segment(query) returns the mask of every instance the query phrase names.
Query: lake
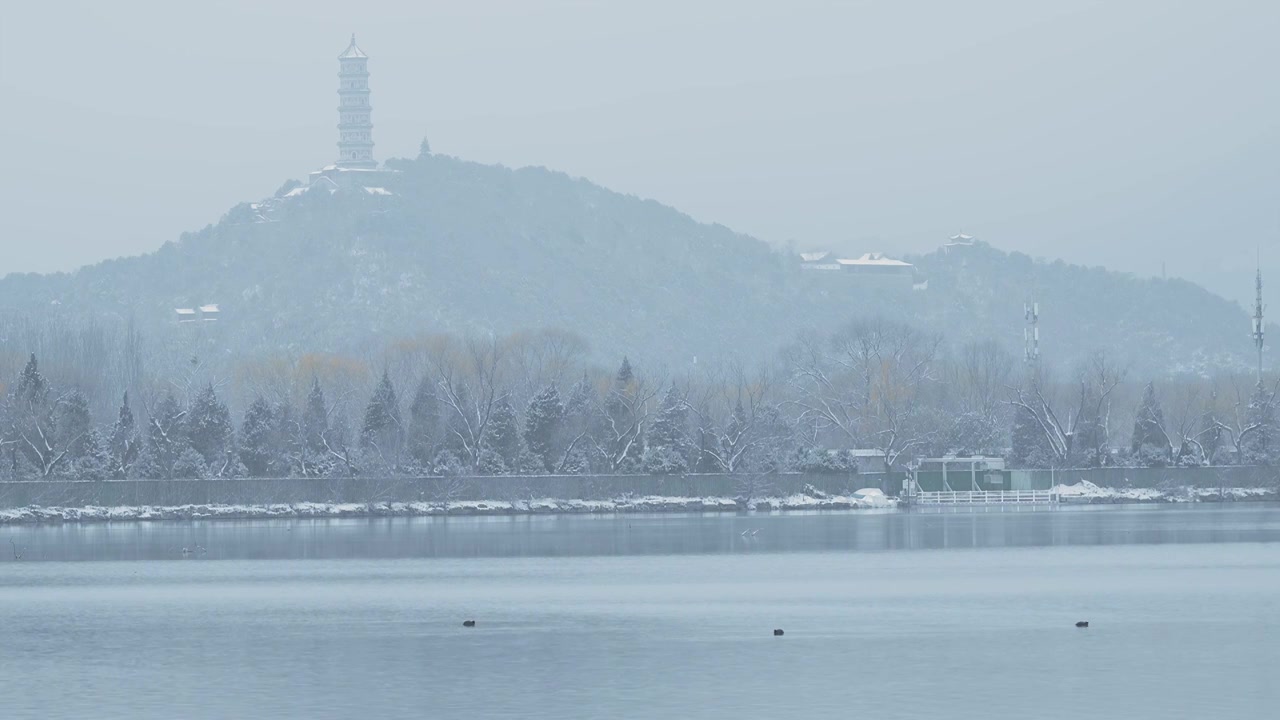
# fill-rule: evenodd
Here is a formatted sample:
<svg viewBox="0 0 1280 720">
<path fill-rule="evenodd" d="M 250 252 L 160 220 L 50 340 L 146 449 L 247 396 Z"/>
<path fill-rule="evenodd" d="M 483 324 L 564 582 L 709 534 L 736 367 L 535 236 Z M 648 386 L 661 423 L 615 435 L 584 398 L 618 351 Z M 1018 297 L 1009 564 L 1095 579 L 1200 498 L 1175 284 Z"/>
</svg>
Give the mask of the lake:
<svg viewBox="0 0 1280 720">
<path fill-rule="evenodd" d="M 1035 511 L 890 512 L 230 521 L 0 527 L 0 718 L 124 718 L 823 718 L 1270 718 L 1280 711 L 1280 507 L 1269 504 L 1066 508 Z"/>
</svg>

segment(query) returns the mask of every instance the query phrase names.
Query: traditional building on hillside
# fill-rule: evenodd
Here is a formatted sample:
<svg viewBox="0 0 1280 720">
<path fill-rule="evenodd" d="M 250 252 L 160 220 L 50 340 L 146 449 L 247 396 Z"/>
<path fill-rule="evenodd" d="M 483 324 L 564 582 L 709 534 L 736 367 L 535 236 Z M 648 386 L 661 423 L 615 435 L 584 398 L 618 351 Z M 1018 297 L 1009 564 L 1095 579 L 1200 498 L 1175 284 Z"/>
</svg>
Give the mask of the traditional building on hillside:
<svg viewBox="0 0 1280 720">
<path fill-rule="evenodd" d="M 805 270 L 836 271 L 841 269 L 832 252 L 810 252 L 800 254 L 800 269 Z"/>
<path fill-rule="evenodd" d="M 348 47 L 338 57 L 340 65 L 338 94 L 340 99 L 338 110 L 340 116 L 337 167 L 374 169 L 378 166 L 373 157 L 372 130 L 368 64 L 368 56 L 357 46 L 354 33 Z"/>
<path fill-rule="evenodd" d="M 881 253 L 867 253 L 858 258 L 840 258 L 829 252 L 808 252 L 800 254 L 800 269 L 810 271 L 832 271 L 836 274 L 851 278 L 856 278 L 859 285 L 870 285 L 885 289 L 913 288 L 918 289 L 927 289 L 927 282 L 917 276 L 916 269 L 913 264 L 890 258 Z"/>
<path fill-rule="evenodd" d="M 309 189 L 322 188 L 332 193 L 341 188 L 362 188 L 370 195 L 384 196 L 393 194 L 384 187 L 386 177 L 391 171 L 380 170 L 374 158 L 368 64 L 369 57 L 357 44 L 353 33 L 349 45 L 339 56 L 338 156 L 336 162 L 310 174 Z"/>
</svg>

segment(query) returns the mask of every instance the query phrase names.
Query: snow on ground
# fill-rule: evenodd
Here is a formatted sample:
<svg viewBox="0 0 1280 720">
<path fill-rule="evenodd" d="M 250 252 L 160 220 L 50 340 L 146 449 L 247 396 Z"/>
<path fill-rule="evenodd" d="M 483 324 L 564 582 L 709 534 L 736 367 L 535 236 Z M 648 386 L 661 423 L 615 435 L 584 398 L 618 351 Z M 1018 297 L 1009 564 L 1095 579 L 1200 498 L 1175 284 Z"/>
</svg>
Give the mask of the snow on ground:
<svg viewBox="0 0 1280 720">
<path fill-rule="evenodd" d="M 63 522 L 286 518 L 325 518 L 391 516 L 484 515 L 592 513 L 602 514 L 648 512 L 736 512 L 742 510 L 778 511 L 787 510 L 840 510 L 896 506 L 896 501 L 884 499 L 874 502 L 851 496 L 812 497 L 803 493 L 785 497 L 763 498 L 748 501 L 718 497 L 671 497 L 661 496 L 623 497 L 610 500 L 564 500 L 548 498 L 510 501 L 463 501 L 447 503 L 407 502 L 349 503 L 311 503 L 240 505 L 206 504 L 174 506 L 70 507 L 33 506 L 0 510 L 0 524 Z"/>
<path fill-rule="evenodd" d="M 1184 487 L 1162 488 L 1105 488 L 1085 480 L 1071 485 L 1057 485 L 1053 489 L 1065 503 L 1115 503 L 1196 502 L 1261 500 L 1280 499 L 1275 488 L 1206 488 Z"/>
<path fill-rule="evenodd" d="M 415 502 L 256 504 L 205 504 L 174 506 L 70 507 L 32 506 L 0 510 L 0 524 L 32 523 L 282 518 L 330 518 L 382 516 L 501 515 L 592 513 L 599 514 L 658 512 L 712 512 L 869 509 L 897 507 L 897 500 L 875 493 L 831 496 L 808 492 L 779 497 L 768 497 L 749 500 L 721 497 L 628 496 L 605 500 L 568 500 L 548 498 L 508 501 L 497 501 Z M 1277 488 L 1104 488 L 1084 480 L 1073 485 L 1058 485 L 1054 489 L 1064 503 L 1081 504 L 1280 500 Z"/>
</svg>

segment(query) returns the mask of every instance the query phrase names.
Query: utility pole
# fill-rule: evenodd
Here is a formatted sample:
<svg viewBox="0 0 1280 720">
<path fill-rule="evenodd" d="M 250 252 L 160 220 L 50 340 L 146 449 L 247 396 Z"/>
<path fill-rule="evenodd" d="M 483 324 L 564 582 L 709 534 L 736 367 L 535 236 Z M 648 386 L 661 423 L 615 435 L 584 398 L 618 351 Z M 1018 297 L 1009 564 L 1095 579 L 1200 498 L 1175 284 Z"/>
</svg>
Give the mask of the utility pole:
<svg viewBox="0 0 1280 720">
<path fill-rule="evenodd" d="M 1258 384 L 1262 385 L 1264 337 L 1264 313 L 1262 276 L 1260 266 L 1260 252 L 1259 250 L 1258 267 L 1256 277 L 1256 297 L 1254 317 L 1254 330 L 1253 334 L 1258 356 L 1257 364 Z"/>
</svg>

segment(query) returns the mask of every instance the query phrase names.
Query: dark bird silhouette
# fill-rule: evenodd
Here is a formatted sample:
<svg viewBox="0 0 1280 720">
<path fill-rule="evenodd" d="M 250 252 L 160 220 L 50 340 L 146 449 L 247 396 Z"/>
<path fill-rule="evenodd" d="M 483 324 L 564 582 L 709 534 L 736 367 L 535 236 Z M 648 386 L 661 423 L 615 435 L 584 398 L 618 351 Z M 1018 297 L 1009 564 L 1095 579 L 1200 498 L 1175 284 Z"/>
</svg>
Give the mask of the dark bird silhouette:
<svg viewBox="0 0 1280 720">
<path fill-rule="evenodd" d="M 783 636 L 785 632 L 781 629 L 774 629 L 773 631 L 773 635 L 776 636 Z"/>
<path fill-rule="evenodd" d="M 1080 628 L 1089 628 L 1089 621 L 1079 621 L 1075 623 L 1075 627 Z"/>
<path fill-rule="evenodd" d="M 463 626 L 468 628 L 476 626 L 476 621 L 472 620 L 466 620 L 463 622 Z"/>
</svg>

